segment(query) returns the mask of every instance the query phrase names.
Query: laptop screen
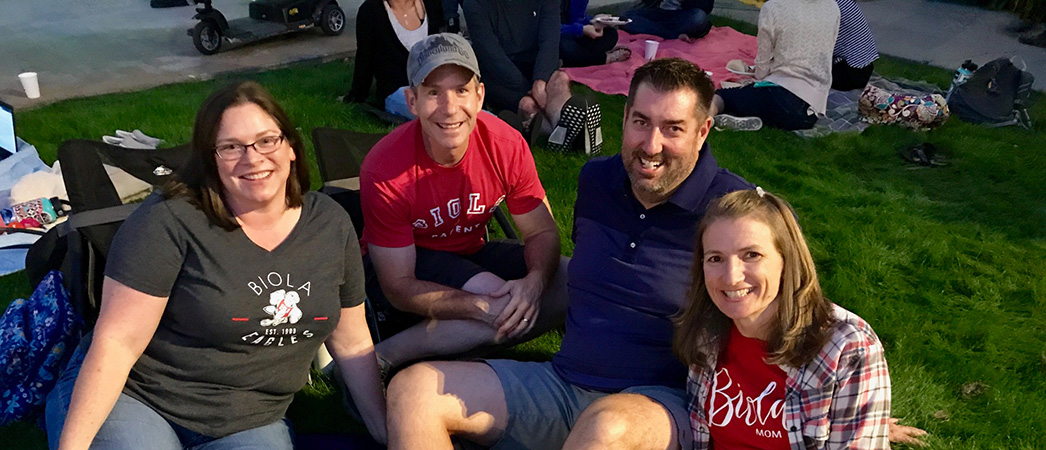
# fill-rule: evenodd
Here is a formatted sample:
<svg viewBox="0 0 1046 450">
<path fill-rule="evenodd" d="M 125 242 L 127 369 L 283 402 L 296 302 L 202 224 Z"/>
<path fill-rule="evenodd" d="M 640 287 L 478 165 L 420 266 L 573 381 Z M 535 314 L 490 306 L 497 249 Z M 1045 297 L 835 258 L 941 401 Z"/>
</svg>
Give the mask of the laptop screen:
<svg viewBox="0 0 1046 450">
<path fill-rule="evenodd" d="M 0 101 L 0 151 L 0 159 L 4 159 L 17 151 L 16 144 L 14 125 L 13 107 Z"/>
</svg>

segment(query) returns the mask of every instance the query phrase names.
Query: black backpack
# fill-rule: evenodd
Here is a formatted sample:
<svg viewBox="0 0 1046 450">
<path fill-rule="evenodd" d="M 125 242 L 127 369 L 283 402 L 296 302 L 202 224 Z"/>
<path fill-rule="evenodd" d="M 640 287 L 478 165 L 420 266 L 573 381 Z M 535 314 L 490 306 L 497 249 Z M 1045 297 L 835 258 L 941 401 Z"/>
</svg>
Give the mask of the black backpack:
<svg viewBox="0 0 1046 450">
<path fill-rule="evenodd" d="M 993 127 L 1019 125 L 1025 128 L 1031 128 L 1031 121 L 1027 108 L 1034 76 L 1015 65 L 1011 58 L 1000 58 L 985 64 L 975 71 L 969 79 L 954 91 L 948 101 L 948 105 L 951 112 L 966 122 L 983 124 Z M 1017 59 L 1022 67 L 1024 62 Z"/>
<path fill-rule="evenodd" d="M 26 273 L 32 286 L 36 286 L 50 270 L 60 270 L 64 275 L 64 285 L 68 289 L 71 303 L 84 319 L 88 328 L 93 326 L 100 305 L 105 263 L 113 237 L 125 218 L 138 206 L 134 203 L 124 205 L 102 163 L 118 167 L 157 188 L 171 180 L 187 161 L 190 153 L 188 145 L 164 149 L 131 149 L 88 140 L 71 140 L 63 143 L 57 151 L 71 208 L 67 221 L 52 228 L 30 247 L 26 259 Z"/>
</svg>

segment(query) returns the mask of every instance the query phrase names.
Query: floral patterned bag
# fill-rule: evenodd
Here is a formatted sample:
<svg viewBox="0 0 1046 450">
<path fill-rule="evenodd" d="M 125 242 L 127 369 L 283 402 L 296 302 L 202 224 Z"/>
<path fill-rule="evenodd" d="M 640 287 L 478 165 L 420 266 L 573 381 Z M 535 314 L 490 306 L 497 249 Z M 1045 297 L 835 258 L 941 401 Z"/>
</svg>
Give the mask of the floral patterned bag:
<svg viewBox="0 0 1046 450">
<path fill-rule="evenodd" d="M 0 319 L 0 426 L 36 415 L 44 404 L 47 395 L 54 386 L 60 371 L 79 341 L 83 321 L 70 302 L 68 293 L 62 282 L 61 271 L 51 271 L 44 277 L 28 300 L 18 299 L 11 303 Z"/>
<path fill-rule="evenodd" d="M 915 95 L 897 94 L 869 84 L 862 93 L 858 105 L 858 111 L 864 121 L 875 124 L 895 124 L 917 130 L 928 130 L 942 125 L 950 115 L 947 104 L 943 96 L 936 94 Z"/>
</svg>

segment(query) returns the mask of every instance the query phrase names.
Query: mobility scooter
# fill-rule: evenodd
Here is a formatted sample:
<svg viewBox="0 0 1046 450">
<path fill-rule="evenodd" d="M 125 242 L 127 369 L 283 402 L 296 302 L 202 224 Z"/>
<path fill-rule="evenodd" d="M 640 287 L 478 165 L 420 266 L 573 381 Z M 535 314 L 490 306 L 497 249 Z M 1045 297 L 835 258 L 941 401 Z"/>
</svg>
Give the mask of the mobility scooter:
<svg viewBox="0 0 1046 450">
<path fill-rule="evenodd" d="M 328 37 L 341 34 L 346 24 L 346 17 L 344 12 L 335 0 L 253 0 L 249 5 L 249 16 L 228 21 L 224 15 L 212 6 L 212 0 L 195 0 L 197 13 L 193 18 L 199 20 L 194 28 L 187 30 L 197 50 L 203 54 L 210 55 L 217 53 L 224 43 L 235 45 L 251 42 L 287 33 L 302 31 L 318 26 Z"/>
</svg>

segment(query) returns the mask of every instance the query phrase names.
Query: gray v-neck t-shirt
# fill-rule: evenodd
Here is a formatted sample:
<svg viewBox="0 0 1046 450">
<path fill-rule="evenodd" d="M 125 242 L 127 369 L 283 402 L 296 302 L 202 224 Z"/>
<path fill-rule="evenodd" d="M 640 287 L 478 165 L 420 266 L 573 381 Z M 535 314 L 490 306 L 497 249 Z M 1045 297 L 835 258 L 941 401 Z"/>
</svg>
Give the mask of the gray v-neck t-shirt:
<svg viewBox="0 0 1046 450">
<path fill-rule="evenodd" d="M 124 392 L 151 407 L 167 420 L 198 433 L 215 438 L 273 423 L 284 416 L 294 394 L 307 382 L 310 362 L 319 346 L 337 326 L 341 308 L 356 306 L 364 300 L 362 263 L 356 234 L 344 209 L 324 194 L 305 193 L 300 219 L 286 239 L 270 252 L 255 245 L 240 228 L 229 232 L 209 223 L 204 213 L 182 198 L 165 200 L 155 193 L 127 219 L 115 237 L 105 275 L 143 293 L 169 299 L 152 340 L 129 374 Z"/>
</svg>

